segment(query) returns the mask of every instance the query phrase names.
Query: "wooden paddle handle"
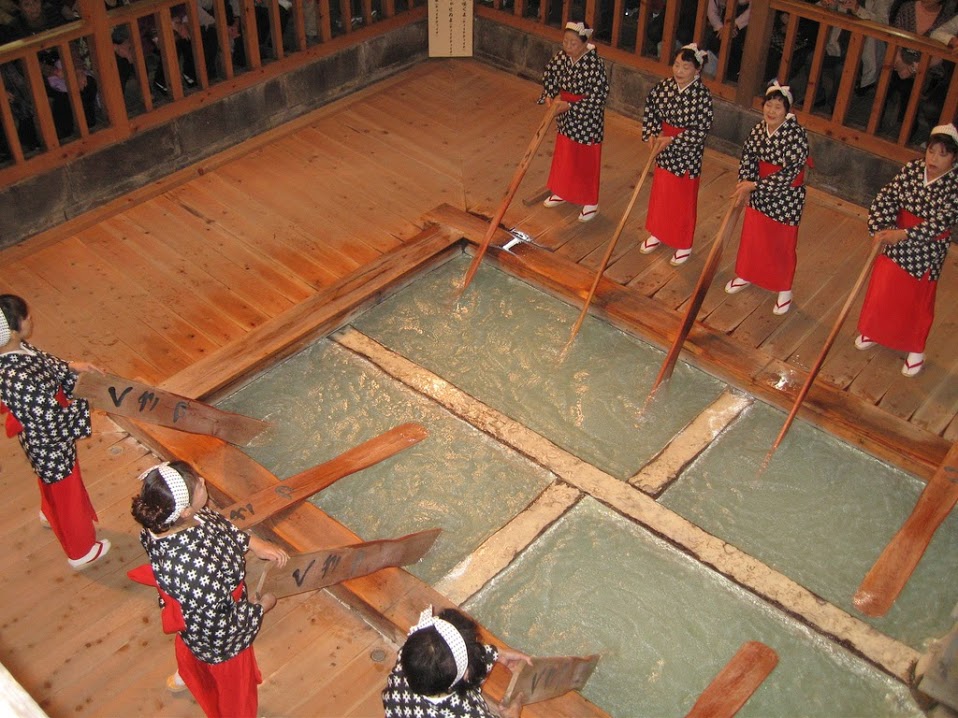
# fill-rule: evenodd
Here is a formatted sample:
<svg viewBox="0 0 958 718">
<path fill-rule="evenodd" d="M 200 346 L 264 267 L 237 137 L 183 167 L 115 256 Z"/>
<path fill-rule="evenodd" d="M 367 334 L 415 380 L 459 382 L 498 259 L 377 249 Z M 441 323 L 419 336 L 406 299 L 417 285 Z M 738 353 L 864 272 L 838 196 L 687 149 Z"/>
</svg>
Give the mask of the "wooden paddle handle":
<svg viewBox="0 0 958 718">
<path fill-rule="evenodd" d="M 490 223 L 486 233 L 474 258 L 467 271 L 459 295 L 469 286 L 488 247 L 524 176 L 531 162 L 543 140 L 548 129 L 557 112 L 558 102 L 553 101 L 549 106 L 516 170 L 500 204 Z"/>
<path fill-rule="evenodd" d="M 569 338 L 568 343 L 572 342 L 576 336 L 587 314 L 599 282 L 605 271 L 609 261 L 623 230 L 657 154 L 650 153 L 648 160 L 631 196 L 626 208 L 612 236 L 604 256 L 596 273 L 595 277 L 577 320 L 574 325 Z"/>
<path fill-rule="evenodd" d="M 775 651 L 768 646 L 756 641 L 749 641 L 741 647 L 700 696 L 686 718 L 731 718 L 748 700 L 777 665 L 778 657 Z"/>
<path fill-rule="evenodd" d="M 691 297 L 689 304 L 679 329 L 650 392 L 650 398 L 662 383 L 670 378 L 685 342 L 703 303 L 706 294 L 712 282 L 721 258 L 723 247 L 732 229 L 736 226 L 742 207 L 737 198 L 733 198 L 724 217 Z"/>
<path fill-rule="evenodd" d="M 837 317 L 821 350 L 793 404 L 792 408 L 766 459 L 766 466 L 772 454 L 776 451 L 794 420 L 802 404 L 818 374 L 848 315 L 856 297 L 870 273 L 875 259 L 884 244 L 876 240 L 873 244 L 864 266 Z"/>
</svg>

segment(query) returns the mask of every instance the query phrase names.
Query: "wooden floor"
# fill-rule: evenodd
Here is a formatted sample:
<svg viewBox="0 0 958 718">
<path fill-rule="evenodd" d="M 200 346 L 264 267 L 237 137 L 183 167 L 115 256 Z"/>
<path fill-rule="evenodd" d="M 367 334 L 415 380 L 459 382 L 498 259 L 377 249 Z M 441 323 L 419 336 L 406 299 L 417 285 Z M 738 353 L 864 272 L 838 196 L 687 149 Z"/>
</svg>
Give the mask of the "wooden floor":
<svg viewBox="0 0 958 718">
<path fill-rule="evenodd" d="M 420 233 L 425 213 L 442 203 L 491 216 L 542 113 L 536 85 L 468 60 L 435 60 L 417 67 L 0 254 L 0 290 L 26 296 L 36 320 L 35 343 L 61 356 L 92 361 L 114 373 L 159 384 Z M 7 595 L 0 608 L 0 660 L 52 716 L 201 715 L 191 698 L 166 694 L 162 678 L 173 669 L 171 641 L 161 633 L 153 600 L 126 580 L 123 573 L 144 559 L 129 512 L 132 479 L 155 458 L 102 415 L 92 439 L 81 444 L 81 464 L 104 531 L 116 547 L 102 566 L 81 575 L 69 571 L 51 534 L 37 523 L 34 480 L 14 441 L 0 442 L 0 480 L 7 496 L 0 518 L 6 553 L 0 562 Z M 395 647 L 326 592 L 281 602 L 256 645 L 267 682 L 260 693 L 264 715 L 378 715 L 382 680 L 393 662 Z M 705 323 L 740 342 L 804 369 L 812 363 L 869 249 L 862 210 L 811 190 L 800 235 L 794 311 L 782 318 L 771 315 L 772 295 L 754 288 L 730 298 L 720 288 L 732 275 L 736 242 L 730 248 L 703 310 Z M 927 370 L 914 380 L 900 376 L 901 355 L 884 349 L 856 352 L 853 320 L 845 327 L 822 373 L 825 380 L 934 435 L 958 439 L 958 354 L 954 338 L 958 317 L 955 257 L 952 253 L 940 285 L 939 314 L 929 342 Z M 564 258 L 596 267 L 647 156 L 637 122 L 608 113 L 600 215 L 588 225 L 575 222 L 576 207 L 545 208 L 522 201 L 544 191 L 549 159 L 545 151 L 534 162 L 505 221 Z M 695 257 L 679 271 L 669 266 L 665 250 L 647 257 L 638 253 L 648 188 L 644 188 L 606 276 L 675 310 L 686 303 L 735 181 L 737 161 L 710 151 L 705 160 Z"/>
</svg>

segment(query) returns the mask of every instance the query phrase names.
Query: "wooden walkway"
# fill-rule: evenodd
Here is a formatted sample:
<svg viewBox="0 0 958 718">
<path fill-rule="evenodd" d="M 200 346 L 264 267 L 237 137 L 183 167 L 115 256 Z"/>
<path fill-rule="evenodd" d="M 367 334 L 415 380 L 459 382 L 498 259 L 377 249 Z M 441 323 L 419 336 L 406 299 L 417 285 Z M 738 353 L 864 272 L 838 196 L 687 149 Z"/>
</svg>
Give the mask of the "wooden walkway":
<svg viewBox="0 0 958 718">
<path fill-rule="evenodd" d="M 63 357 L 93 361 L 113 373 L 160 384 L 199 363 L 421 233 L 424 215 L 441 203 L 491 216 L 542 113 L 536 85 L 468 60 L 441 60 L 423 64 L 13 248 L 0 252 L 0 290 L 26 296 L 36 317 L 36 343 Z M 95 437 L 80 445 L 84 474 L 114 550 L 103 565 L 81 575 L 69 572 L 50 533 L 37 524 L 34 480 L 14 441 L 0 442 L 0 479 L 8 497 L 0 522 L 7 553 L 0 563 L 9 594 L 0 609 L 0 660 L 52 716 L 200 715 L 191 698 L 166 694 L 161 681 L 173 668 L 171 640 L 160 632 L 153 599 L 123 577 L 143 556 L 129 512 L 132 479 L 155 458 L 109 420 L 98 416 Z M 271 615 L 256 648 L 268 682 L 260 692 L 263 715 L 378 715 L 382 680 L 394 661 L 394 645 L 326 592 L 286 601 Z M 730 297 L 720 290 L 732 273 L 736 241 L 730 249 L 704 307 L 708 327 L 727 334 L 745 349 L 760 351 L 801 369 L 811 364 L 867 253 L 863 210 L 812 191 L 801 230 L 795 310 L 782 318 L 771 315 L 771 295 L 755 289 Z M 824 379 L 929 434 L 958 439 L 955 329 L 958 319 L 953 254 L 940 286 L 939 313 L 928 347 L 928 369 L 914 380 L 900 377 L 901 356 L 883 349 L 856 352 L 853 321 L 846 327 L 823 371 Z M 600 216 L 589 224 L 577 224 L 572 206 L 549 210 L 522 202 L 545 188 L 549 152 L 537 157 L 506 219 L 562 258 L 596 267 L 647 156 L 638 122 L 608 113 Z M 736 160 L 709 151 L 702 183 L 696 256 L 678 271 L 669 266 L 667 252 L 639 256 L 647 188 L 643 192 L 606 276 L 674 311 L 686 303 L 735 181 Z"/>
</svg>

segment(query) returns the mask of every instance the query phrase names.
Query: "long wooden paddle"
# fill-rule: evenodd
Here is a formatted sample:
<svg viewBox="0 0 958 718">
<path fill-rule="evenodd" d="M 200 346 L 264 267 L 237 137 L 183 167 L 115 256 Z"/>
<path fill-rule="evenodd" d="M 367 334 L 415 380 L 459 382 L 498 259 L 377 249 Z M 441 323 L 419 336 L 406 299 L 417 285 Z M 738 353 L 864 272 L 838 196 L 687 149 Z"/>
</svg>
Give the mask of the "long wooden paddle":
<svg viewBox="0 0 958 718">
<path fill-rule="evenodd" d="M 400 452 L 424 439 L 427 435 L 425 428 L 417 423 L 407 423 L 394 428 L 345 452 L 333 459 L 311 468 L 222 509 L 221 513 L 226 516 L 240 529 L 246 529 L 256 525 L 285 509 L 300 502 L 344 477 L 369 467 Z"/>
<path fill-rule="evenodd" d="M 774 650 L 760 642 L 750 641 L 745 643 L 712 681 L 693 706 L 686 718 L 731 718 L 748 700 L 777 665 L 778 657 Z"/>
<path fill-rule="evenodd" d="M 733 199 L 724 217 L 689 302 L 685 315 L 675 338 L 650 391 L 649 398 L 651 399 L 661 384 L 670 378 L 687 337 L 700 310 L 706 294 L 713 280 L 719 264 L 724 244 L 737 222 L 743 206 Z"/>
<path fill-rule="evenodd" d="M 613 234 L 596 274 L 590 290 L 585 300 L 581 311 L 569 337 L 568 344 L 574 340 L 587 314 L 599 282 L 606 269 L 611 256 L 622 233 L 646 178 L 657 154 L 651 153 L 623 214 Z"/>
<path fill-rule="evenodd" d="M 210 435 L 236 445 L 246 445 L 270 426 L 269 422 L 222 410 L 199 401 L 175 394 L 144 383 L 108 374 L 88 371 L 81 372 L 74 390 L 75 395 L 87 399 L 92 406 L 108 413 L 192 433 Z"/>
<path fill-rule="evenodd" d="M 258 579 L 251 579 L 249 583 L 257 586 L 255 594 L 260 595 L 266 592 L 280 598 L 320 589 L 338 583 L 375 572 L 383 568 L 408 565 L 416 562 L 428 552 L 442 530 L 435 528 L 411 534 L 395 539 L 384 539 L 321 550 L 292 556 L 284 567 L 280 568 L 273 561 L 262 561 L 262 573 Z"/>
<path fill-rule="evenodd" d="M 764 465 L 767 466 L 772 456 L 780 445 L 795 418 L 841 329 L 849 313 L 857 295 L 871 271 L 875 258 L 884 245 L 879 241 L 874 241 L 864 266 L 837 317 L 819 355 L 809 371 L 806 381 L 797 395 L 790 412 L 784 424 L 766 457 Z"/>
<path fill-rule="evenodd" d="M 524 176 L 548 129 L 558 109 L 558 102 L 553 101 L 547 110 L 516 170 L 499 206 L 489 225 L 486 233 L 474 258 L 467 271 L 459 292 L 460 296 L 470 284 L 487 249 Z"/>
<path fill-rule="evenodd" d="M 951 446 L 943 462 L 923 490 L 911 514 L 865 576 L 854 597 L 854 604 L 858 610 L 867 615 L 877 617 L 884 616 L 893 604 L 916 568 L 936 531 L 958 501 L 958 441 Z"/>
</svg>

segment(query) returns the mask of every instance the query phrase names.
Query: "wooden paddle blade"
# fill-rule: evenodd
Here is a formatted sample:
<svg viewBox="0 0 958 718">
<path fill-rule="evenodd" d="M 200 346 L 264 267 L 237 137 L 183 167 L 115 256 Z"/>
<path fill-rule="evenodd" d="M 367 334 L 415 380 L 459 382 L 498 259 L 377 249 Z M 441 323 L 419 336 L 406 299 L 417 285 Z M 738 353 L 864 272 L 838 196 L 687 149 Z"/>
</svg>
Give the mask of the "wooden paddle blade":
<svg viewBox="0 0 958 718">
<path fill-rule="evenodd" d="M 271 593 L 280 598 L 319 589 L 389 567 L 410 565 L 420 560 L 430 549 L 441 532 L 439 527 L 393 539 L 377 540 L 292 556 L 282 569 L 271 562 L 264 562 L 264 571 L 257 584 L 257 594 Z"/>
<path fill-rule="evenodd" d="M 501 700 L 502 705 L 511 705 L 518 700 L 523 705 L 548 700 L 574 690 L 583 688 L 595 669 L 599 659 L 599 654 L 585 657 L 564 656 L 558 657 L 530 657 L 532 665 L 521 663 L 512 676 L 511 681 Z"/>
<path fill-rule="evenodd" d="M 854 597 L 854 603 L 857 609 L 867 615 L 875 617 L 884 616 L 894 603 L 920 561 L 938 528 L 958 501 L 958 441 L 952 445 L 946 457 L 922 492 L 911 514 L 887 546 L 864 578 Z"/>
<path fill-rule="evenodd" d="M 246 445 L 270 426 L 269 422 L 218 409 L 202 402 L 175 394 L 143 383 L 108 374 L 93 372 L 80 372 L 74 395 L 87 399 L 92 406 L 108 413 L 191 433 L 210 435 L 236 445 Z"/>
<path fill-rule="evenodd" d="M 759 642 L 752 641 L 745 643 L 712 681 L 693 706 L 686 718 L 732 718 L 748 700 L 777 665 L 778 657 L 774 650 Z"/>
<path fill-rule="evenodd" d="M 344 477 L 369 467 L 400 452 L 424 439 L 428 434 L 422 425 L 407 422 L 345 452 L 333 459 L 298 474 L 221 510 L 240 529 L 246 529 L 264 521 L 279 512 L 306 499 Z"/>
<path fill-rule="evenodd" d="M 768 465 L 784 438 L 817 376 L 849 313 L 856 297 L 871 271 L 875 258 L 884 245 L 881 241 L 874 241 L 866 262 L 837 317 L 816 360 L 809 371 L 808 375 L 793 404 L 784 424 L 765 459 L 764 466 Z"/>
<path fill-rule="evenodd" d="M 554 102 L 548 108 L 519 164 L 498 208 L 490 222 L 486 233 L 465 275 L 459 294 L 461 295 L 470 284 L 493 237 L 518 188 L 550 125 L 558 109 L 558 103 Z"/>
<path fill-rule="evenodd" d="M 670 378 L 685 342 L 704 301 L 705 296 L 713 280 L 719 264 L 724 244 L 737 223 L 742 207 L 733 199 L 724 217 L 691 297 L 685 314 L 676 336 L 650 391 L 650 400 L 661 384 Z"/>
</svg>

